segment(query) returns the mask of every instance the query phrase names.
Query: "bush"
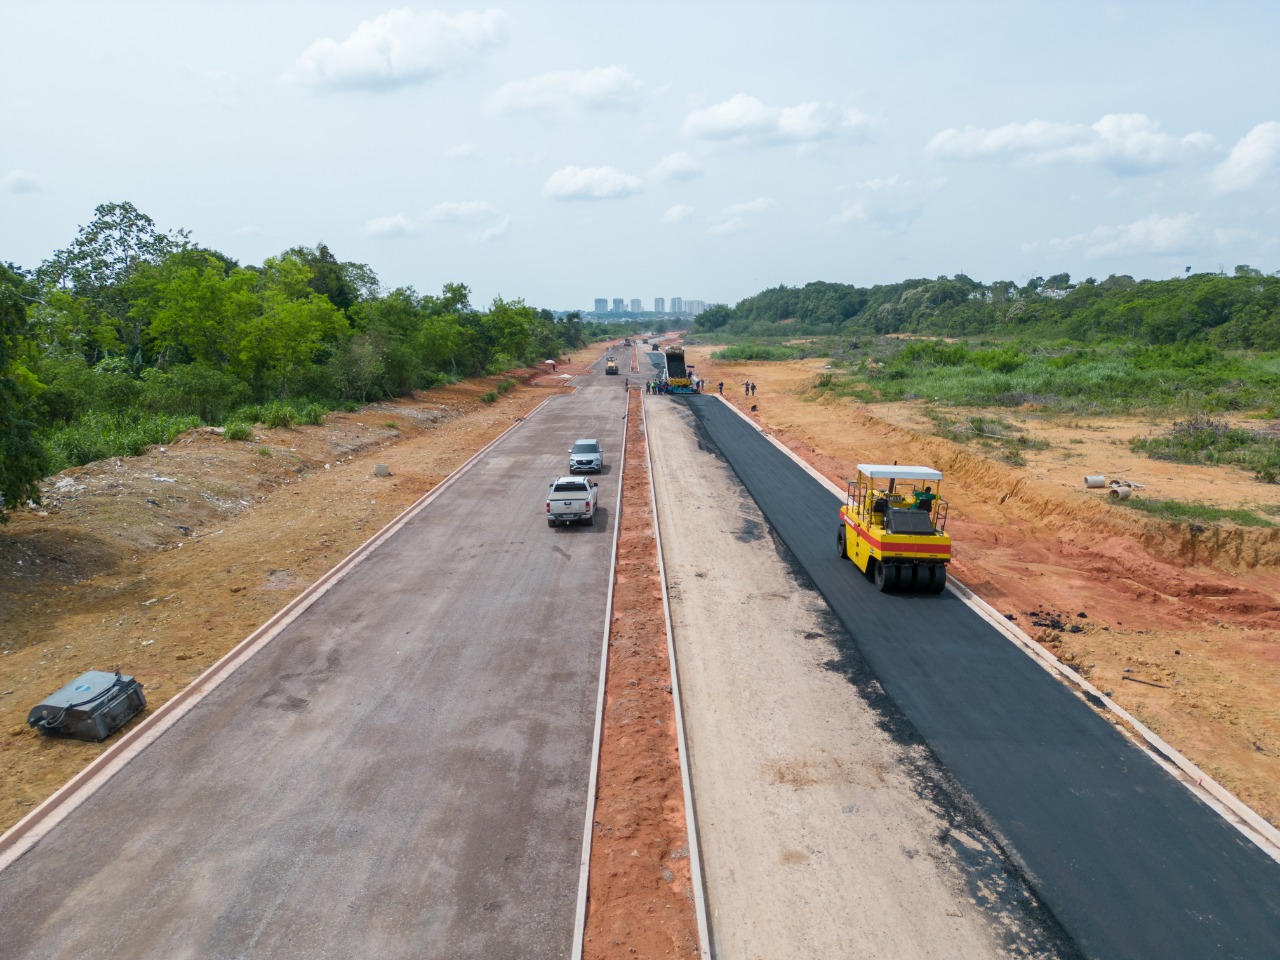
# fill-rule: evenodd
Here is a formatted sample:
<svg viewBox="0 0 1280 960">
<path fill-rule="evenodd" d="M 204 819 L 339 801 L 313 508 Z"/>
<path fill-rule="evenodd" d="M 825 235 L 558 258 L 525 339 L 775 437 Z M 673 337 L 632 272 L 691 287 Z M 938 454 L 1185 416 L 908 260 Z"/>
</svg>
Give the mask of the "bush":
<svg viewBox="0 0 1280 960">
<path fill-rule="evenodd" d="M 168 370 L 150 369 L 143 372 L 141 405 L 151 412 L 175 415 L 197 416 L 205 423 L 220 423 L 233 408 L 248 401 L 250 393 L 248 386 L 233 375 L 203 364 L 185 364 Z"/>
<path fill-rule="evenodd" d="M 505 379 L 498 384 L 497 385 L 496 390 L 500 393 L 505 393 L 519 385 L 516 381 L 509 379 Z"/>
<path fill-rule="evenodd" d="M 280 401 L 272 401 L 263 411 L 262 421 L 266 426 L 274 428 L 280 427 L 291 428 L 296 424 L 298 418 L 297 413 L 291 405 Z"/>
<path fill-rule="evenodd" d="M 228 422 L 224 428 L 223 434 L 224 440 L 233 441 L 244 441 L 251 440 L 254 435 L 252 425 L 242 422 Z"/>
<path fill-rule="evenodd" d="M 498 394 L 494 390 L 490 390 L 481 395 L 479 399 L 485 403 L 494 403 L 498 398 Z"/>
</svg>

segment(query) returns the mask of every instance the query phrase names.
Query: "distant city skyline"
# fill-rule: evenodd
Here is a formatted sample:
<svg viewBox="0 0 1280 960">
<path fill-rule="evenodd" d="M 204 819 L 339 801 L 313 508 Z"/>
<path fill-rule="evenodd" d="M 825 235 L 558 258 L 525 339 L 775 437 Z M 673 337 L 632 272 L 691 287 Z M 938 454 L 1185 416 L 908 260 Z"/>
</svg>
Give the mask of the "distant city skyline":
<svg viewBox="0 0 1280 960">
<path fill-rule="evenodd" d="M 667 297 L 653 297 L 653 311 L 644 310 L 642 298 L 604 297 L 596 297 L 593 301 L 593 307 L 590 312 L 597 314 L 620 314 L 624 313 L 635 314 L 650 312 L 663 315 L 668 312 L 666 308 Z M 688 299 L 680 297 L 671 297 L 671 314 L 697 314 L 706 310 L 709 305 L 706 301 L 699 299 Z"/>
</svg>

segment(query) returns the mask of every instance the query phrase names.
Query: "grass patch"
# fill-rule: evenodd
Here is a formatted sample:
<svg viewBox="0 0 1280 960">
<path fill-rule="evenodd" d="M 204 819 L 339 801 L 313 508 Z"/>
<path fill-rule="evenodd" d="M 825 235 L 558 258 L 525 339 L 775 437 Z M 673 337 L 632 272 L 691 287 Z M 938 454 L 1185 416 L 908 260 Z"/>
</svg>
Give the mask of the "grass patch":
<svg viewBox="0 0 1280 960">
<path fill-rule="evenodd" d="M 497 401 L 499 394 L 494 390 L 489 390 L 480 396 L 481 403 L 482 402 L 491 404 Z"/>
<path fill-rule="evenodd" d="M 223 433 L 224 440 L 231 441 L 247 441 L 252 439 L 254 435 L 252 425 L 242 422 L 230 422 L 225 425 Z"/>
<path fill-rule="evenodd" d="M 1149 346 L 1118 342 L 1087 345 L 1066 341 L 1051 343 L 950 343 L 882 337 L 864 341 L 840 354 L 850 367 L 813 388 L 849 397 L 859 387 L 872 390 L 875 398 L 885 401 L 924 399 L 950 406 L 1009 407 L 1028 405 L 1059 412 L 1160 411 L 1214 412 L 1263 408 L 1274 403 L 1280 388 L 1280 358 L 1273 354 L 1252 354 L 1223 351 L 1200 344 Z"/>
<path fill-rule="evenodd" d="M 1135 496 L 1117 503 L 1167 520 L 1196 523 L 1215 523 L 1227 521 L 1243 526 L 1258 527 L 1273 527 L 1273 523 L 1251 511 L 1243 509 L 1227 509 L 1211 507 L 1199 502 L 1191 502 L 1141 498 Z"/>
<path fill-rule="evenodd" d="M 170 443 L 177 435 L 201 425 L 197 416 L 176 416 L 136 411 L 125 413 L 111 413 L 95 411 L 86 414 L 74 422 L 45 434 L 43 440 L 50 459 L 50 474 L 75 466 L 114 457 L 137 456 L 153 445 Z"/>
<path fill-rule="evenodd" d="M 1166 432 L 1157 436 L 1132 438 L 1130 448 L 1156 459 L 1189 464 L 1230 465 L 1253 471 L 1259 481 L 1267 483 L 1280 482 L 1280 436 L 1231 426 L 1226 420 L 1201 413 L 1184 420 L 1174 420 Z"/>
<path fill-rule="evenodd" d="M 785 361 L 799 359 L 807 355 L 803 349 L 787 346 L 772 346 L 760 344 L 741 344 L 726 347 L 711 354 L 712 359 L 724 361 Z"/>
<path fill-rule="evenodd" d="M 1049 445 L 1046 440 L 1031 437 L 1024 428 L 996 416 L 984 415 L 975 415 L 962 418 L 950 418 L 935 411 L 930 411 L 929 416 L 934 422 L 936 435 L 961 443 L 977 442 L 988 453 L 1008 464 L 1015 466 L 1026 466 L 1025 455 L 1027 451 L 1048 449 Z"/>
<path fill-rule="evenodd" d="M 516 381 L 509 379 L 505 379 L 496 385 L 497 393 L 504 394 L 519 385 Z"/>
</svg>

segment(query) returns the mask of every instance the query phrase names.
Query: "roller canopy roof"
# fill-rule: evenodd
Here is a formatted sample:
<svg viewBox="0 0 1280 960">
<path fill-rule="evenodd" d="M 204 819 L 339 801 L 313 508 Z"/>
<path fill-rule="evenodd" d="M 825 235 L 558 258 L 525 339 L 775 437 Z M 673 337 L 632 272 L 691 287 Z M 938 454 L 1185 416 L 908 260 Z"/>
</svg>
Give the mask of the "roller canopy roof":
<svg viewBox="0 0 1280 960">
<path fill-rule="evenodd" d="M 942 480 L 942 473 L 935 469 L 922 466 L 888 465 L 882 464 L 858 464 L 858 471 L 874 479 L 886 479 L 891 478 L 907 480 L 938 481 Z"/>
</svg>

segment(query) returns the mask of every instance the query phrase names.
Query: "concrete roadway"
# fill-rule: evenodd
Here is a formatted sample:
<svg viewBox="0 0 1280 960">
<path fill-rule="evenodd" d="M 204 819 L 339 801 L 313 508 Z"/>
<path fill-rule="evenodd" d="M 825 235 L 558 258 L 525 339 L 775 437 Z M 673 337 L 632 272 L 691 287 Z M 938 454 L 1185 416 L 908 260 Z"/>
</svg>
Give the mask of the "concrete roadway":
<svg viewBox="0 0 1280 960">
<path fill-rule="evenodd" d="M 111 958 L 564 958 L 572 944 L 625 409 L 618 379 L 584 376 L 578 393 L 553 397 L 116 775 L 0 875 L 0 954 L 8 960 Z M 542 508 L 548 481 L 566 471 L 569 445 L 583 435 L 601 439 L 608 469 L 599 479 L 604 517 L 594 526 L 547 529 Z"/>
<path fill-rule="evenodd" d="M 1086 957 L 1176 960 L 1280 958 L 1280 868 L 1069 691 L 950 592 L 937 596 L 879 594 L 850 562 L 836 558 L 839 500 L 716 397 L 671 398 L 688 403 L 700 426 L 702 443 L 729 462 L 776 532 L 847 629 L 852 640 L 835 665 L 855 684 L 879 683 L 945 767 L 977 803 L 1043 900 Z"/>
</svg>

